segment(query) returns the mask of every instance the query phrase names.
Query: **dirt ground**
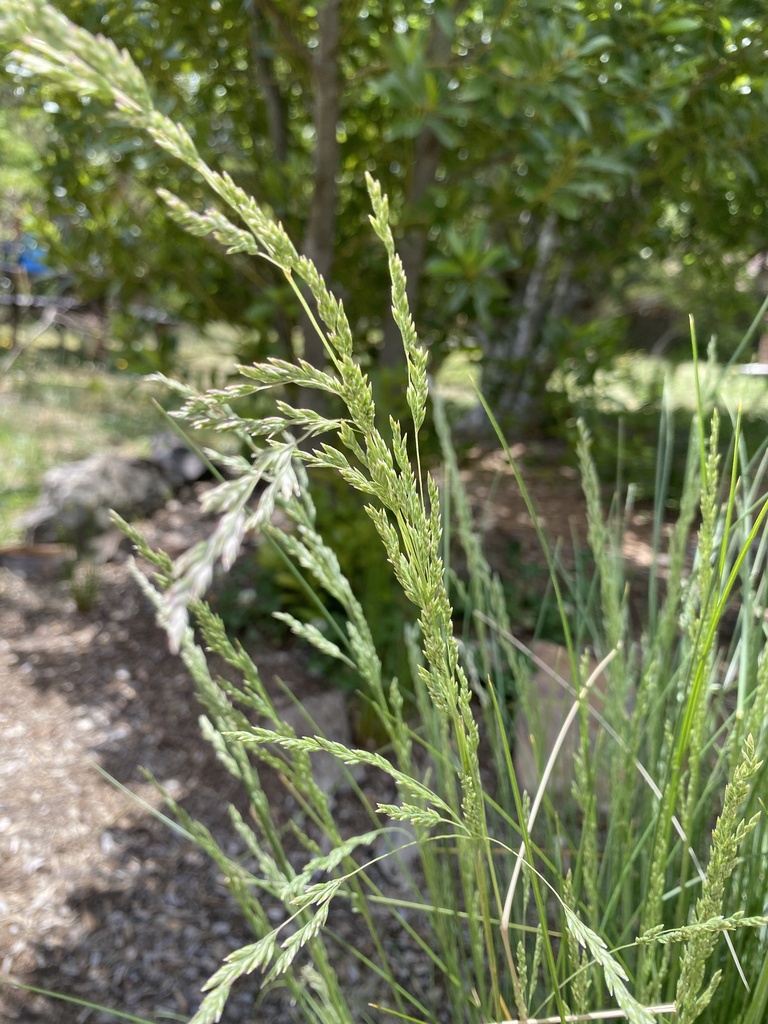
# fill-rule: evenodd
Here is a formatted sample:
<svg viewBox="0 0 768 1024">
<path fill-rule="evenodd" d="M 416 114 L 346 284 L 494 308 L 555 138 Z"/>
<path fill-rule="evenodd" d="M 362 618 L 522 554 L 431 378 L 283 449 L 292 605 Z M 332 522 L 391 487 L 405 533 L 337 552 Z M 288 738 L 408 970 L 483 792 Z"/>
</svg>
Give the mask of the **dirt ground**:
<svg viewBox="0 0 768 1024">
<path fill-rule="evenodd" d="M 180 660 L 170 653 L 150 607 L 129 572 L 127 555 L 98 568 L 98 591 L 92 609 L 78 612 L 68 583 L 12 562 L 0 570 L 0 967 L 2 979 L 56 992 L 156 1021 L 186 1021 L 199 1003 L 201 986 L 230 951 L 253 939 L 214 867 L 196 848 L 149 812 L 162 802 L 140 771 L 147 770 L 236 854 L 226 812 L 227 803 L 238 799 L 237 788 L 199 737 L 194 689 Z M 537 548 L 532 528 L 500 455 L 479 456 L 467 484 L 491 537 L 491 548 L 500 560 L 521 557 Z M 549 530 L 562 537 L 585 536 L 583 502 L 575 472 L 556 463 L 529 476 L 536 503 Z M 0 1019 L 35 1024 L 98 1024 L 115 1019 L 100 1011 L 16 989 L 0 984 Z M 209 527 L 190 495 L 163 510 L 146 526 L 152 541 L 177 555 Z M 280 676 L 300 699 L 325 690 L 297 646 L 259 651 L 256 659 L 265 681 Z M 252 984 L 237 987 L 222 1019 L 230 1024 L 291 1020 L 290 1007 L 276 995 L 263 1000 Z M 626 555 L 640 567 L 649 559 L 648 526 L 641 513 L 633 525 Z M 341 964 L 342 980 L 359 986 L 353 967 Z M 412 953 L 403 950 L 404 971 L 419 971 Z M 103 772 L 135 795 L 114 786 Z M 502 566 L 514 576 L 515 564 Z"/>
</svg>

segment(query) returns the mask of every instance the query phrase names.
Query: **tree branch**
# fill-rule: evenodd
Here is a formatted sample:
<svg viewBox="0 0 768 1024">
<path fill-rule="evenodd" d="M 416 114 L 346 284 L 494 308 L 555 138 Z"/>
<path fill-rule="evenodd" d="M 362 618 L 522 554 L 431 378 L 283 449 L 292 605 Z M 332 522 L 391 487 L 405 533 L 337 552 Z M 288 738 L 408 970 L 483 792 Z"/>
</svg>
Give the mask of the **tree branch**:
<svg viewBox="0 0 768 1024">
<path fill-rule="evenodd" d="M 274 70 L 273 62 L 266 57 L 262 40 L 264 34 L 265 24 L 263 16 L 256 6 L 254 0 L 244 0 L 243 4 L 248 20 L 248 45 L 251 63 L 254 68 L 264 99 L 270 140 L 277 160 L 284 164 L 288 155 L 288 138 L 285 111 Z"/>
</svg>

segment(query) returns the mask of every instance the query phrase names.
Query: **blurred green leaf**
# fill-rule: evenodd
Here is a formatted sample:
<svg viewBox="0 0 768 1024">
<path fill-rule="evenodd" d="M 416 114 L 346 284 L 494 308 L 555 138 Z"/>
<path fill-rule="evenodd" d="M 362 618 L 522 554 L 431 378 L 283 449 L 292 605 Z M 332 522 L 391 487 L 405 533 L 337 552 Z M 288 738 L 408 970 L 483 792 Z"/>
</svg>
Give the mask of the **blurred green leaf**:
<svg viewBox="0 0 768 1024">
<path fill-rule="evenodd" d="M 696 31 L 702 27 L 700 18 L 680 17 L 670 19 L 662 23 L 658 28 L 658 32 L 668 35 L 676 35 Z"/>
</svg>

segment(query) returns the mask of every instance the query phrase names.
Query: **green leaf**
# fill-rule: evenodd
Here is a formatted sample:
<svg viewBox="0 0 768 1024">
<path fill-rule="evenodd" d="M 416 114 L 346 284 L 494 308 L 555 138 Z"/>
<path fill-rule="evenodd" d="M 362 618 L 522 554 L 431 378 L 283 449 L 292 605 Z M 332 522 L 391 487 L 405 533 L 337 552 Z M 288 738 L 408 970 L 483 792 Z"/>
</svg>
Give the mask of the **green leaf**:
<svg viewBox="0 0 768 1024">
<path fill-rule="evenodd" d="M 426 268 L 430 275 L 437 277 L 449 278 L 453 278 L 461 274 L 461 267 L 457 261 L 453 259 L 441 257 L 433 257 L 427 263 Z"/>
<path fill-rule="evenodd" d="M 702 27 L 702 21 L 698 18 L 681 17 L 671 19 L 661 24 L 658 29 L 660 33 L 668 35 L 675 35 L 695 31 Z"/>
<path fill-rule="evenodd" d="M 611 199 L 613 192 L 606 182 L 598 180 L 592 180 L 588 181 L 574 181 L 569 183 L 565 188 L 571 193 L 582 198 L 589 199 L 596 199 L 602 202 L 607 202 Z"/>
<path fill-rule="evenodd" d="M 592 153 L 582 158 L 580 162 L 582 168 L 587 168 L 596 171 L 619 176 L 630 176 L 633 172 L 631 165 L 615 156 L 603 153 Z"/>
<path fill-rule="evenodd" d="M 583 206 L 572 197 L 565 192 L 561 191 L 553 196 L 551 200 L 552 205 L 559 214 L 569 220 L 576 220 L 582 215 Z"/>
<path fill-rule="evenodd" d="M 601 52 L 609 48 L 614 46 L 614 41 L 610 36 L 602 34 L 589 40 L 580 47 L 578 53 L 579 57 L 587 57 L 597 52 Z"/>
<path fill-rule="evenodd" d="M 496 107 L 500 115 L 504 118 L 511 118 L 519 113 L 519 98 L 518 94 L 512 91 L 499 91 L 496 96 Z"/>
<path fill-rule="evenodd" d="M 429 127 L 442 145 L 447 149 L 456 149 L 463 143 L 464 137 L 461 131 L 438 117 L 428 117 L 425 121 L 425 126 Z"/>
<path fill-rule="evenodd" d="M 487 100 L 493 91 L 491 80 L 487 77 L 478 76 L 461 86 L 457 93 L 457 98 L 459 102 L 466 103 L 473 103 L 479 100 Z"/>
<path fill-rule="evenodd" d="M 404 118 L 393 122 L 386 132 L 386 139 L 392 141 L 402 138 L 416 138 L 422 130 L 424 125 L 424 120 L 421 116 Z"/>
<path fill-rule="evenodd" d="M 562 102 L 573 115 L 586 135 L 591 132 L 591 121 L 588 113 L 579 100 L 572 91 L 567 91 L 562 96 Z"/>
</svg>

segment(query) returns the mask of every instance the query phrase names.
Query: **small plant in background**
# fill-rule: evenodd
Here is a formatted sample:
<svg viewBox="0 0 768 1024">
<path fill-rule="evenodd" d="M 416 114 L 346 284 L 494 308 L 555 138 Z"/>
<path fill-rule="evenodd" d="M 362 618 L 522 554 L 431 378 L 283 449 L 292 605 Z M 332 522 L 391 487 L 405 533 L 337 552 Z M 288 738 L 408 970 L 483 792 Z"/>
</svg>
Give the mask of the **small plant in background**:
<svg viewBox="0 0 768 1024">
<path fill-rule="evenodd" d="M 80 560 L 73 565 L 70 578 L 70 591 L 78 611 L 84 613 L 92 610 L 97 602 L 100 590 L 100 578 L 98 568 L 92 561 Z"/>
<path fill-rule="evenodd" d="M 578 444 L 595 572 L 565 595 L 554 557 L 541 534 L 570 665 L 562 728 L 548 749 L 537 748 L 539 785 L 520 793 L 513 746 L 513 715 L 518 707 L 536 709 L 529 654 L 512 633 L 502 587 L 477 541 L 440 404 L 433 410 L 445 468 L 442 492 L 424 464 L 421 434 L 428 406 L 426 354 L 417 341 L 382 190 L 368 178 L 373 229 L 388 254 L 394 318 L 403 338 L 408 429 L 395 418 L 382 425 L 369 381 L 357 362 L 345 311 L 308 259 L 299 255 L 281 227 L 233 182 L 205 165 L 187 132 L 154 109 L 142 76 L 126 54 L 78 29 L 40 0 L 9 0 L 3 30 L 17 40 L 19 63 L 72 90 L 115 104 L 124 120 L 198 171 L 222 204 L 200 213 L 164 192 L 171 216 L 192 232 L 280 267 L 325 347 L 326 367 L 274 359 L 241 368 L 236 383 L 205 392 L 168 380 L 185 401 L 180 414 L 191 427 L 236 434 L 246 454 L 218 457 L 227 474 L 204 500 L 221 517 L 212 537 L 173 562 L 124 524 L 155 573 L 141 582 L 189 670 L 203 706 L 202 732 L 249 797 L 248 819 L 231 807 L 232 822 L 248 857 L 234 858 L 169 798 L 187 833 L 214 858 L 254 932 L 254 942 L 233 953 L 209 981 L 194 1024 L 219 1021 L 232 986 L 247 973 L 288 988 L 298 1017 L 319 1023 L 395 1019 L 423 1022 L 567 1021 L 622 1016 L 635 1024 L 679 1020 L 761 1024 L 768 1012 L 766 877 L 768 826 L 761 807 L 768 740 L 768 658 L 765 654 L 765 447 L 750 457 L 737 420 L 730 452 L 722 460 L 717 416 L 707 435 L 700 397 L 664 582 L 659 576 L 661 527 L 671 475 L 669 424 L 663 421 L 656 486 L 657 546 L 647 617 L 638 632 L 629 630 L 621 542 L 621 497 L 606 517 L 586 430 Z M 385 742 L 377 752 L 297 732 L 281 717 L 255 663 L 204 600 L 216 563 L 231 567 L 247 532 L 264 529 L 334 608 L 323 630 L 311 619 L 284 617 L 294 632 L 352 673 Z M 309 479 L 315 471 L 332 472 L 358 493 L 412 615 L 403 636 L 411 664 L 412 695 L 384 672 L 364 603 L 342 571 L 343 556 L 323 537 Z M 386 778 L 395 796 L 371 808 L 352 771 L 346 778 L 371 826 L 351 835 L 315 775 L 317 753 Z M 404 832 L 420 857 L 401 894 L 383 884 L 377 868 Z M 363 1006 L 341 983 L 332 965 L 341 946 L 376 983 L 374 1005 Z M 424 956 L 428 978 L 404 975 L 383 936 L 383 920 Z M 549 785 L 569 727 L 578 733 L 571 788 L 553 800 Z M 453 622 L 451 555 L 453 532 L 468 570 L 460 585 L 464 622 Z M 288 825 L 264 786 L 273 771 L 302 812 Z M 727 657 L 719 651 L 718 628 L 737 587 L 742 607 Z M 232 412 L 239 398 L 277 391 L 271 414 L 248 419 Z M 333 398 L 334 414 L 284 401 L 287 386 Z M 353 948 L 335 927 L 340 905 L 352 910 L 358 929 Z M 696 517 L 700 520 L 694 563 L 686 557 Z M 223 658 L 227 669 L 212 673 L 207 653 Z M 231 222 L 221 208 L 233 211 L 246 227 Z M 276 506 L 285 525 L 269 525 Z M 600 665 L 588 669 L 588 644 Z"/>
</svg>

